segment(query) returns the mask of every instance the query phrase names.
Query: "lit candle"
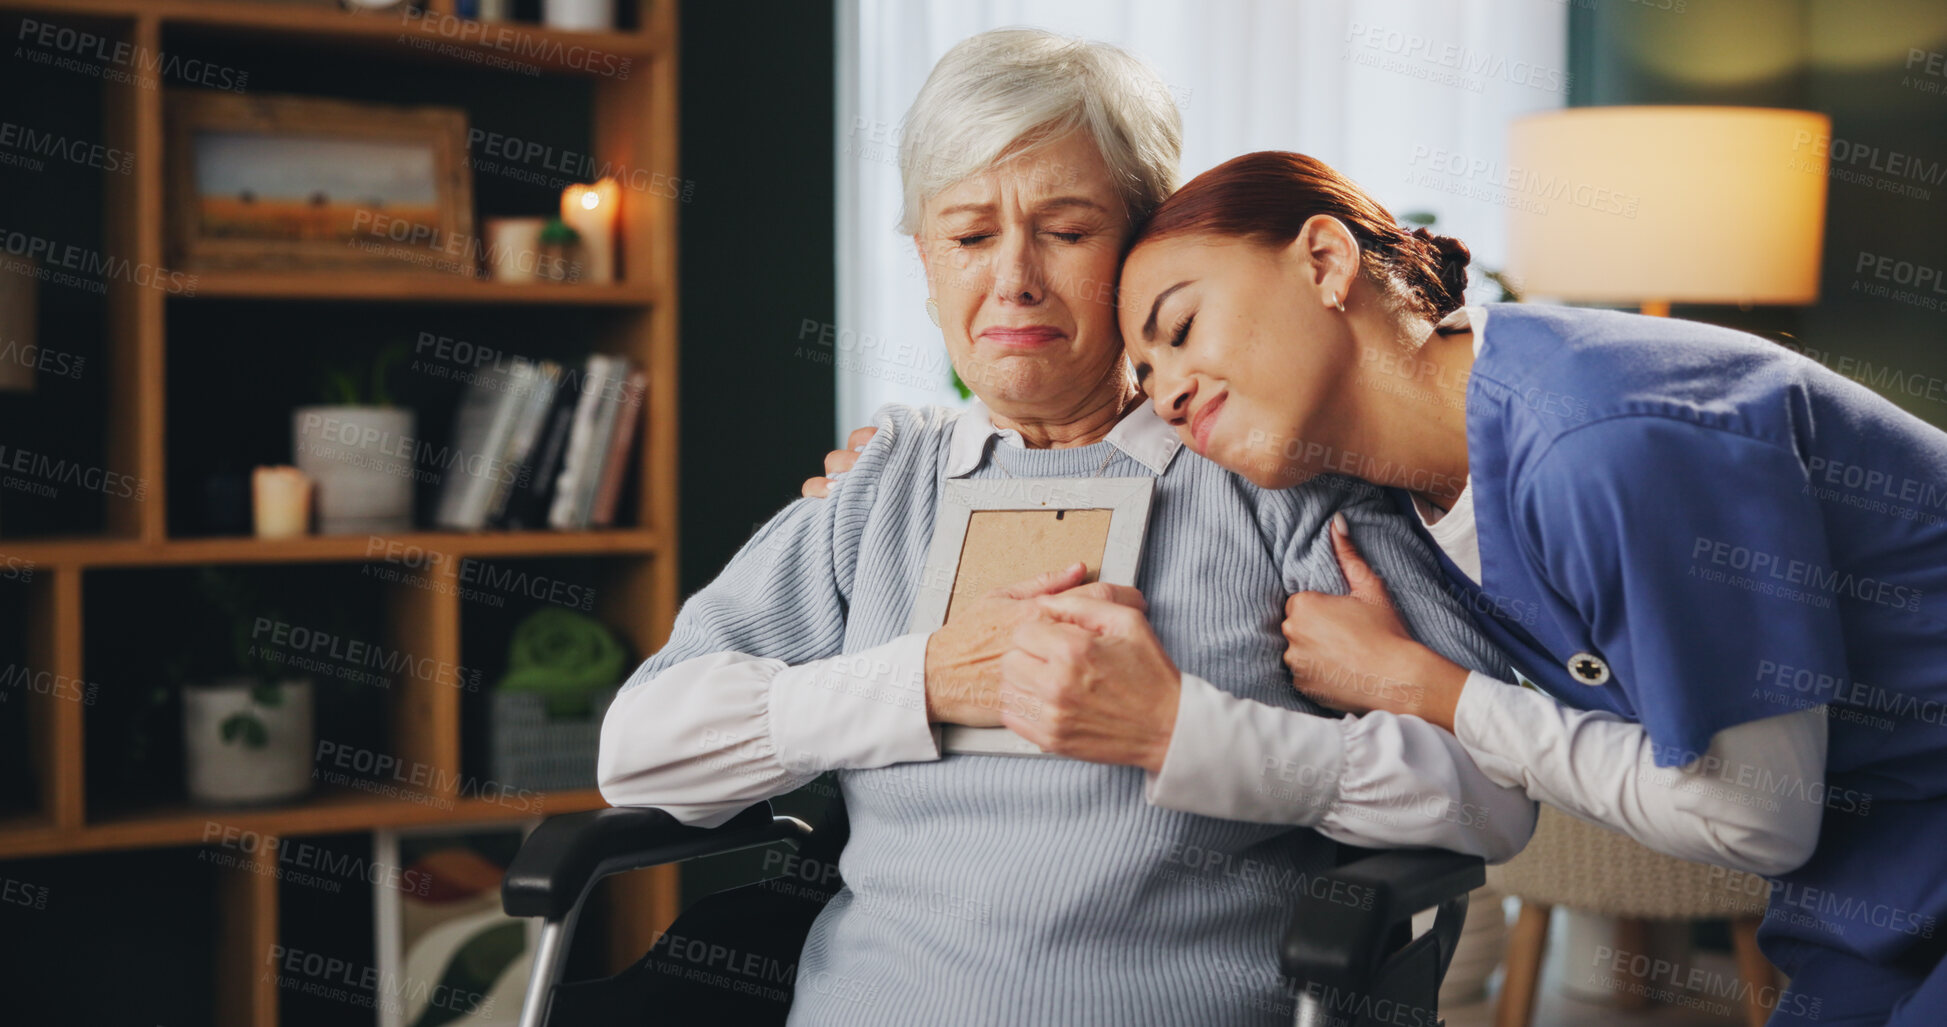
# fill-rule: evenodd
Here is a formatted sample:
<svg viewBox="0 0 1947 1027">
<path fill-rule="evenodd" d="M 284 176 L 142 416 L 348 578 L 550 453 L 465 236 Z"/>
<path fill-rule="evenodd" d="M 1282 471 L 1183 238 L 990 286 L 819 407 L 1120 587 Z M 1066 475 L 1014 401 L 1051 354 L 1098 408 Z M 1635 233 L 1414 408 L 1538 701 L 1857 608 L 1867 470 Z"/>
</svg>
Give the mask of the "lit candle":
<svg viewBox="0 0 1947 1027">
<path fill-rule="evenodd" d="M 612 283 L 615 279 L 616 220 L 619 207 L 619 186 L 614 180 L 605 178 L 591 185 L 571 185 L 563 193 L 560 218 L 580 235 L 579 250 L 582 280 L 597 283 Z"/>
<path fill-rule="evenodd" d="M 253 509 L 256 536 L 260 538 L 290 538 L 306 535 L 308 528 L 312 482 L 304 473 L 292 466 L 259 466 L 253 471 Z"/>
</svg>

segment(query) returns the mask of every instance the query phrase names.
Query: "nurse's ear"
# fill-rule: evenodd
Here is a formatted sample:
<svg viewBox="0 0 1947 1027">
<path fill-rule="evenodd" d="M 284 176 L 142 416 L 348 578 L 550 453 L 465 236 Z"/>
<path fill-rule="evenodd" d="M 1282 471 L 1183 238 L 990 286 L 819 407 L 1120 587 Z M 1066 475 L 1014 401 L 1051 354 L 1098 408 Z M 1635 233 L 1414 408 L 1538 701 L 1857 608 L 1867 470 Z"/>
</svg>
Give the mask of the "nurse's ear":
<svg viewBox="0 0 1947 1027">
<path fill-rule="evenodd" d="M 1308 218 L 1283 254 L 1288 265 L 1307 286 L 1316 293 L 1316 302 L 1327 308 L 1343 310 L 1361 268 L 1361 246 L 1345 224 L 1335 217 L 1320 214 Z"/>
</svg>

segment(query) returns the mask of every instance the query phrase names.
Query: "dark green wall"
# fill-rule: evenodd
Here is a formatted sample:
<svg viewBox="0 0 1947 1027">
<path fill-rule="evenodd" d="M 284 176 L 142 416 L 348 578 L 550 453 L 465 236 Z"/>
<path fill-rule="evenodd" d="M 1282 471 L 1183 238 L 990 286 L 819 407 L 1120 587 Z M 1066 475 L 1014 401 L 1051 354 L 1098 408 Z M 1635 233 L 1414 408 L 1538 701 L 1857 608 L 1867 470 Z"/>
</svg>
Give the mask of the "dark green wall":
<svg viewBox="0 0 1947 1027">
<path fill-rule="evenodd" d="M 831 3 L 778 1 L 755 3 L 689 2 L 681 6 L 681 175 L 694 189 L 680 209 L 682 588 L 686 597 L 710 581 L 755 528 L 795 497 L 803 479 L 817 473 L 831 444 L 836 402 L 833 369 L 791 356 L 803 321 L 829 322 L 834 317 L 834 23 Z"/>
<path fill-rule="evenodd" d="M 1578 0 L 1571 8 L 1571 70 L 1574 76 L 1573 105 L 1726 104 L 1810 109 L 1832 117 L 1831 166 L 1820 303 L 1803 309 L 1680 308 L 1676 313 L 1779 337 L 1841 373 L 1867 384 L 1922 418 L 1947 428 L 1947 287 L 1901 285 L 1896 276 L 1928 269 L 1947 279 L 1947 48 L 1947 5 L 1937 0 Z M 1895 281 L 1878 277 L 1881 256 Z"/>
<path fill-rule="evenodd" d="M 829 323 L 835 316 L 834 67 L 835 27 L 831 3 L 774 1 L 757 3 L 687 2 L 681 8 L 681 176 L 693 185 L 692 199 L 680 209 L 681 375 L 681 580 L 685 597 L 708 583 L 756 528 L 796 496 L 803 479 L 818 473 L 832 440 L 836 400 L 833 368 L 793 356 L 803 322 Z M 686 900 L 777 872 L 758 852 L 691 863 L 682 871 Z M 776 800 L 777 808 L 818 822 L 830 789 L 822 784 Z"/>
</svg>

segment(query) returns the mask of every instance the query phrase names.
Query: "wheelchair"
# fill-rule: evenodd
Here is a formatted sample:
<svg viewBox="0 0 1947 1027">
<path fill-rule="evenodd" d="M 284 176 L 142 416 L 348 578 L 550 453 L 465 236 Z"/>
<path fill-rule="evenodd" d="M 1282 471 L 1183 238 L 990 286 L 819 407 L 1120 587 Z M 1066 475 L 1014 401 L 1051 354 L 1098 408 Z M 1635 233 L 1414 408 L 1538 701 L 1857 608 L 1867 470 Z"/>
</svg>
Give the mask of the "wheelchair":
<svg viewBox="0 0 1947 1027">
<path fill-rule="evenodd" d="M 686 826 L 659 808 L 612 808 L 550 817 L 528 836 L 502 880 L 503 909 L 512 917 L 540 917 L 542 922 L 519 1027 L 598 1027 L 660 1024 L 783 1025 L 789 1010 L 789 987 L 734 990 L 685 980 L 694 965 L 663 942 L 680 937 L 684 946 L 727 942 L 741 953 L 769 953 L 783 965 L 795 965 L 813 920 L 843 881 L 808 882 L 779 876 L 715 893 L 690 905 L 642 959 L 614 977 L 562 982 L 570 939 L 585 901 L 598 880 L 616 873 L 782 842 L 790 842 L 811 865 L 835 866 L 848 832 L 841 802 L 816 832 L 800 818 L 774 815 L 768 802 L 751 806 L 715 829 Z M 1294 992 L 1296 1027 L 1369 1027 L 1396 1024 L 1401 1011 L 1412 1011 L 1417 1023 L 1436 1024 L 1437 992 L 1459 937 L 1469 892 L 1486 882 L 1483 859 L 1439 850 L 1365 850 L 1341 845 L 1339 865 L 1322 876 L 1328 885 L 1291 896 L 1291 914 L 1279 957 Z M 1366 888 L 1374 901 L 1357 908 L 1331 897 Z M 1415 937 L 1412 926 L 1415 914 L 1438 909 L 1431 928 Z"/>
</svg>

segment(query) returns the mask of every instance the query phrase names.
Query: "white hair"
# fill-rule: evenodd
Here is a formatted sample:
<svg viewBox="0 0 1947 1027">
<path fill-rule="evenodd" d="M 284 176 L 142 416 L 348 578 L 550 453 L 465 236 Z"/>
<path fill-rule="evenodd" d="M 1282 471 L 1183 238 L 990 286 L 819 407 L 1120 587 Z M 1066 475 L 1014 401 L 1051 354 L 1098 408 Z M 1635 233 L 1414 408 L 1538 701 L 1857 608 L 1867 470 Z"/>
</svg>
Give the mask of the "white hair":
<svg viewBox="0 0 1947 1027">
<path fill-rule="evenodd" d="M 1175 104 L 1160 78 L 1142 61 L 1116 46 L 1029 28 L 1003 28 L 977 34 L 955 45 L 937 63 L 906 115 L 901 129 L 900 160 L 904 198 L 899 230 L 907 235 L 918 232 L 924 202 L 944 189 L 1011 157 L 1080 128 L 1090 135 L 1110 170 L 1133 224 L 1143 221 L 1178 185 L 1182 124 Z"/>
</svg>

